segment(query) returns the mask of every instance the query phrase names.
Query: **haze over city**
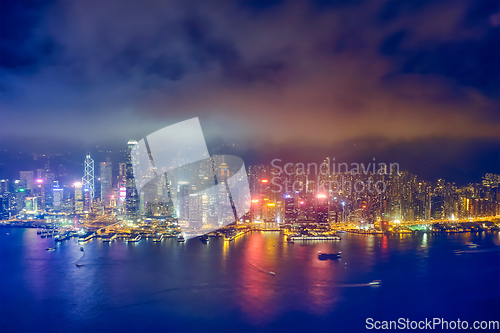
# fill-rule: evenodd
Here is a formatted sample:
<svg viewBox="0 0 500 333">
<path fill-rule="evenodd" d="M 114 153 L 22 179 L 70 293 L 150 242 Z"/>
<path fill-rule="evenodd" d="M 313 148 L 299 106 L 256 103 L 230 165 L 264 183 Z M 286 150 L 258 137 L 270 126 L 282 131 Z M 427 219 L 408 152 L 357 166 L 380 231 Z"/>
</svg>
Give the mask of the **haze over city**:
<svg viewBox="0 0 500 333">
<path fill-rule="evenodd" d="M 2 1 L 1 96 L 4 122 L 0 142 L 2 150 L 36 153 L 65 152 L 77 149 L 84 151 L 97 146 L 123 150 L 128 139 L 139 139 L 154 131 L 182 120 L 199 116 L 209 146 L 220 146 L 221 142 L 239 144 L 239 153 L 251 163 L 267 163 L 274 158 L 321 161 L 325 156 L 362 163 L 375 157 L 401 163 L 403 168 L 430 178 L 445 177 L 464 184 L 500 166 L 499 135 L 499 9 L 496 1 L 411 2 L 406 1 L 330 2 L 283 1 L 269 2 L 134 2 L 28 2 Z"/>
<path fill-rule="evenodd" d="M 471 330 L 500 332 L 500 2 L 487 0 L 412 1 L 402 0 L 334 1 L 156 0 L 0 0 L 0 332 L 359 332 L 382 329 Z"/>
</svg>

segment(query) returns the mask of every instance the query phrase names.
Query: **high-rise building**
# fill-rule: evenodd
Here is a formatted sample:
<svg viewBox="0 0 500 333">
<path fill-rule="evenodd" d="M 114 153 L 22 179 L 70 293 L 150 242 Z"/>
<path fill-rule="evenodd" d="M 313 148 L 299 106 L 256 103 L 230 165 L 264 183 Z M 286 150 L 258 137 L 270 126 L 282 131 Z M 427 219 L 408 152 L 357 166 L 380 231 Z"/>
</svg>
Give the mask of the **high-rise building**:
<svg viewBox="0 0 500 333">
<path fill-rule="evenodd" d="M 296 217 L 294 201 L 293 197 L 290 195 L 286 194 L 284 197 L 284 211 L 285 209 L 284 216 L 285 216 L 284 221 L 283 221 L 285 225 L 290 226 L 295 221 Z"/>
<path fill-rule="evenodd" d="M 180 223 L 181 222 L 186 223 L 189 219 L 189 199 L 190 185 L 184 183 L 179 186 L 179 201 L 178 219 Z"/>
<path fill-rule="evenodd" d="M 109 159 L 105 162 L 100 162 L 100 171 L 101 193 L 101 202 L 105 207 L 109 206 L 110 200 L 112 193 L 112 165 Z"/>
<path fill-rule="evenodd" d="M 125 202 L 127 218 L 130 220 L 134 220 L 137 218 L 139 209 L 139 199 L 135 183 L 133 168 L 132 159 L 132 155 L 134 151 L 134 147 L 137 145 L 137 141 L 131 139 L 128 143 L 127 159 L 126 166 L 126 204 Z"/>
<path fill-rule="evenodd" d="M 203 208 L 202 202 L 202 196 L 197 194 L 190 194 L 188 198 L 189 200 L 189 227 L 192 228 L 201 228 L 202 226 L 203 214 L 202 208 Z"/>
<path fill-rule="evenodd" d="M 36 197 L 28 197 L 24 200 L 26 200 L 25 205 L 27 213 L 28 212 L 34 212 L 38 210 L 38 198 Z"/>
<path fill-rule="evenodd" d="M 11 216 L 11 198 L 10 193 L 6 192 L 0 194 L 0 220 L 8 220 Z"/>
<path fill-rule="evenodd" d="M 319 224 L 323 224 L 328 223 L 328 196 L 324 194 L 318 194 L 316 197 L 315 205 L 316 215 L 316 222 Z"/>
<path fill-rule="evenodd" d="M 119 174 L 118 178 L 119 182 L 121 181 L 125 182 L 126 180 L 126 174 L 127 164 L 125 163 L 120 163 L 118 164 L 119 168 Z"/>
<path fill-rule="evenodd" d="M 53 200 L 52 204 L 52 208 L 57 211 L 60 211 L 62 207 L 63 200 L 63 189 L 54 187 L 52 190 L 52 196 Z"/>
<path fill-rule="evenodd" d="M 9 180 L 7 179 L 3 179 L 1 180 L 0 181 L 0 194 L 4 194 L 5 193 L 10 192 L 9 189 Z"/>
<path fill-rule="evenodd" d="M 20 171 L 20 178 L 21 182 L 23 182 L 26 189 L 30 191 L 33 189 L 34 181 L 34 172 L 32 171 Z"/>
<path fill-rule="evenodd" d="M 74 209 L 77 214 L 83 213 L 84 208 L 83 191 L 83 186 L 81 182 L 76 182 L 73 184 L 74 188 Z"/>
<path fill-rule="evenodd" d="M 443 197 L 440 195 L 432 195 L 431 200 L 431 218 L 434 219 L 441 219 L 445 217 L 444 214 L 444 206 Z"/>
<path fill-rule="evenodd" d="M 94 160 L 89 156 L 91 155 L 87 154 L 84 163 L 84 175 L 82 179 L 83 187 L 87 192 L 88 190 L 91 200 L 94 198 L 95 194 L 94 172 Z"/>
</svg>

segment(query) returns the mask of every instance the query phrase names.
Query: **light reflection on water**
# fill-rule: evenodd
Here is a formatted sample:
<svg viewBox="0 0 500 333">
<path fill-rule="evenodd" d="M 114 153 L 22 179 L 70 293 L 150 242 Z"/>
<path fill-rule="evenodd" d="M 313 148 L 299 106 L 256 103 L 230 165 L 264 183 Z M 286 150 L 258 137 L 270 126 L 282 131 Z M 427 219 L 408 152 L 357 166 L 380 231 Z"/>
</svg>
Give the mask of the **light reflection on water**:
<svg viewBox="0 0 500 333">
<path fill-rule="evenodd" d="M 112 330 L 131 331 L 135 329 L 195 331 L 225 329 L 234 331 L 257 330 L 299 330 L 298 320 L 311 330 L 330 331 L 333 324 L 342 331 L 360 331 L 365 318 L 390 313 L 459 316 L 465 318 L 491 319 L 492 314 L 500 312 L 500 272 L 498 251 L 459 255 L 454 254 L 455 249 L 466 249 L 465 242 L 469 241 L 494 249 L 500 245 L 498 233 L 441 235 L 420 233 L 400 236 L 343 234 L 340 242 L 286 243 L 282 235 L 275 233 L 253 232 L 228 243 L 220 239 L 211 239 L 207 245 L 194 238 L 179 245 L 175 239 L 166 239 L 159 244 L 145 239 L 137 243 L 92 241 L 84 245 L 85 253 L 80 252 L 78 243 L 73 239 L 59 243 L 56 251 L 48 252 L 46 248 L 54 245 L 53 238 L 41 239 L 34 229 L 0 229 L 0 260 L 2 276 L 0 301 L 13 307 L 0 307 L 1 323 L 7 328 L 15 326 L 22 331 L 36 331 L 43 327 L 51 331 L 83 331 L 97 326 Z M 342 252 L 342 259 L 321 261 L 317 259 L 318 251 L 327 253 Z M 367 284 L 374 280 L 382 280 L 382 285 L 376 288 Z M 18 307 L 26 309 L 24 313 L 15 312 Z M 76 267 L 75 262 L 83 263 L 83 267 Z M 31 320 L 26 320 L 26 312 Z"/>
</svg>

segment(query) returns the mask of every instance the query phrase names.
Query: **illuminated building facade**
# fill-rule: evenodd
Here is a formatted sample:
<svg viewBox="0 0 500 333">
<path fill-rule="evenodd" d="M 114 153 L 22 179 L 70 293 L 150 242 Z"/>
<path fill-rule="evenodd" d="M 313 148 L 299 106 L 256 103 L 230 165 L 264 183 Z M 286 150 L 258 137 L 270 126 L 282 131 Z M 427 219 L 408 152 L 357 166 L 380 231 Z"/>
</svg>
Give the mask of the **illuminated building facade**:
<svg viewBox="0 0 500 333">
<path fill-rule="evenodd" d="M 101 199 L 101 203 L 106 207 L 110 206 L 110 201 L 112 193 L 112 164 L 108 159 L 108 161 L 100 163 L 100 175 L 101 191 L 100 195 Z"/>
<path fill-rule="evenodd" d="M 134 147 L 137 145 L 137 141 L 131 139 L 128 143 L 127 157 L 126 168 L 126 196 L 125 207 L 127 219 L 132 220 L 136 220 L 138 216 L 139 210 L 139 199 L 135 183 L 132 161 L 132 155 L 134 151 Z"/>
<path fill-rule="evenodd" d="M 94 170 L 94 161 L 90 156 L 88 153 L 84 161 L 84 175 L 82 179 L 83 186 L 84 190 L 89 192 L 88 195 L 90 198 L 91 203 L 95 195 L 95 191 Z"/>
</svg>

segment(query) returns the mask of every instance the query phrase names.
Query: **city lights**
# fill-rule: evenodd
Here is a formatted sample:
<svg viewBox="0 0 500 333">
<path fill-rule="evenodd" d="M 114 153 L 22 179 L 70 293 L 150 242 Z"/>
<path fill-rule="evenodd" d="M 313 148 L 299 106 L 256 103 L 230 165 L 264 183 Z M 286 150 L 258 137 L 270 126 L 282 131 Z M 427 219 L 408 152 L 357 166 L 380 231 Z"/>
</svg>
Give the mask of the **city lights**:
<svg viewBox="0 0 500 333">
<path fill-rule="evenodd" d="M 139 1 L 38 1 L 3 0 L 0 5 L 1 66 L 0 217 L 0 333 L 85 332 L 125 333 L 132 332 L 374 332 L 424 331 L 435 325 L 438 331 L 500 332 L 500 60 L 500 0 L 428 1 Z"/>
</svg>

